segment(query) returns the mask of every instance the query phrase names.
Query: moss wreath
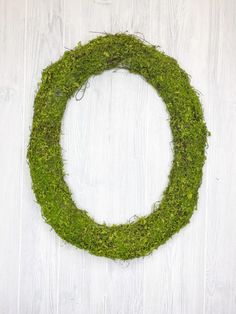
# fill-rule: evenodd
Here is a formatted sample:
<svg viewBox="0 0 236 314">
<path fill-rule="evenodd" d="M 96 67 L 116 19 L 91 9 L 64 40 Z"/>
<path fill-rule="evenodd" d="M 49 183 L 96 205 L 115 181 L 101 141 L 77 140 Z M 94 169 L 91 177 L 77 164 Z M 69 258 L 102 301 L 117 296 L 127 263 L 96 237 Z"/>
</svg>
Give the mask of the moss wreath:
<svg viewBox="0 0 236 314">
<path fill-rule="evenodd" d="M 100 36 L 83 46 L 79 43 L 75 49 L 65 52 L 61 58 L 43 71 L 42 78 L 34 103 L 34 112 L 32 130 L 27 154 L 32 178 L 32 186 L 46 222 L 50 224 L 60 237 L 79 248 L 84 249 L 95 255 L 125 260 L 147 255 L 162 244 L 189 222 L 197 203 L 198 191 L 202 178 L 202 170 L 205 159 L 205 150 L 208 132 L 206 127 L 200 102 L 197 94 L 190 84 L 189 76 L 178 65 L 174 59 L 157 50 L 155 46 L 145 43 L 133 35 L 120 34 Z M 60 142 L 61 123 L 68 99 L 74 95 L 79 88 L 80 90 L 91 76 L 112 68 L 123 68 L 140 75 L 153 86 L 165 102 L 170 118 L 170 126 L 172 131 L 174 156 L 172 167 L 169 176 L 169 183 L 163 194 L 161 202 L 154 204 L 151 213 L 147 216 L 138 218 L 135 222 L 110 226 L 96 223 L 85 210 L 77 208 L 72 198 L 69 188 L 65 182 Z"/>
</svg>

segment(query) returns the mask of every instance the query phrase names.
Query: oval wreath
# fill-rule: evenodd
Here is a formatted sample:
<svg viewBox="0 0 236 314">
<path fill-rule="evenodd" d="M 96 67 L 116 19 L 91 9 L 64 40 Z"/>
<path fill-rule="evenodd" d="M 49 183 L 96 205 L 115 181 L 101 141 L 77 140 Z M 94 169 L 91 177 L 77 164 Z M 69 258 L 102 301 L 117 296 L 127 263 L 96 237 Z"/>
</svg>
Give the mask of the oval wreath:
<svg viewBox="0 0 236 314">
<path fill-rule="evenodd" d="M 208 132 L 204 121 L 202 109 L 198 96 L 190 84 L 188 75 L 182 70 L 174 59 L 157 50 L 155 46 L 148 45 L 133 35 L 120 34 L 101 36 L 82 46 L 80 43 L 75 49 L 65 52 L 61 59 L 48 67 L 43 71 L 41 84 L 35 98 L 33 122 L 28 151 L 28 157 L 33 186 L 37 201 L 41 205 L 43 217 L 53 228 L 60 237 L 77 247 L 84 249 L 95 255 L 124 260 L 147 255 L 166 241 L 188 223 L 197 203 L 198 191 L 202 178 L 202 170 L 205 159 L 205 150 Z M 169 176 L 169 182 L 158 205 L 154 203 L 152 211 L 148 216 L 141 217 L 134 222 L 110 226 L 96 223 L 85 210 L 77 208 L 72 198 L 69 188 L 65 182 L 60 142 L 61 124 L 67 102 L 87 81 L 93 75 L 97 75 L 106 70 L 114 68 L 123 68 L 140 75 L 155 88 L 164 101 L 170 116 L 170 126 L 172 131 L 174 156 L 172 167 Z"/>
</svg>

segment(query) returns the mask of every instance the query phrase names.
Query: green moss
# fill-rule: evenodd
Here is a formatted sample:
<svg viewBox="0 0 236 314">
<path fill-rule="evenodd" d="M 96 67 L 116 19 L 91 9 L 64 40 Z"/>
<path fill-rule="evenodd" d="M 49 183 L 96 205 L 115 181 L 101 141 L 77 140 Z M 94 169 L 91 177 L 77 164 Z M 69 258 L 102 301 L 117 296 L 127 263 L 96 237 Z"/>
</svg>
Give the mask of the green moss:
<svg viewBox="0 0 236 314">
<path fill-rule="evenodd" d="M 94 39 L 84 46 L 80 44 L 73 50 L 65 52 L 61 59 L 44 70 L 42 76 L 42 80 L 34 102 L 34 116 L 28 151 L 28 157 L 35 195 L 42 209 L 42 213 L 47 223 L 49 223 L 61 238 L 80 248 L 87 250 L 93 254 L 116 259 L 129 259 L 147 255 L 167 240 L 189 222 L 197 203 L 198 191 L 202 178 L 202 170 L 205 159 L 205 150 L 207 139 L 207 131 L 200 102 L 196 93 L 190 84 L 188 75 L 180 68 L 175 60 L 159 51 L 153 46 L 144 43 L 134 36 L 125 34 L 108 35 Z M 123 68 L 140 75 L 155 88 L 164 101 L 170 116 L 170 125 L 173 137 L 174 157 L 168 185 L 163 194 L 162 199 L 158 206 L 154 205 L 150 215 L 142 217 L 131 223 L 110 226 L 96 223 L 86 211 L 77 208 L 71 197 L 71 193 L 64 179 L 63 163 L 60 144 L 61 123 L 68 99 L 75 95 L 76 91 L 82 88 L 91 76 L 112 68 Z"/>
</svg>

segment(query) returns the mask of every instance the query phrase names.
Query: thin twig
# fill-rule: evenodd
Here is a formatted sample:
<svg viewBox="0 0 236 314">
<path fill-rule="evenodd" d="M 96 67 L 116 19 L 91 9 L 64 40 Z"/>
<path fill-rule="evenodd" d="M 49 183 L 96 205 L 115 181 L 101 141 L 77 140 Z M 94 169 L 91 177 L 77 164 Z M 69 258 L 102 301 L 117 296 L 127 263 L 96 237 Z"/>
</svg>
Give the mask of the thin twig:
<svg viewBox="0 0 236 314">
<path fill-rule="evenodd" d="M 76 91 L 75 96 L 76 101 L 79 101 L 83 99 L 86 89 L 89 87 L 89 84 L 87 80 L 86 82 L 81 88 Z M 82 90 L 82 95 L 78 98 L 77 96 Z"/>
</svg>

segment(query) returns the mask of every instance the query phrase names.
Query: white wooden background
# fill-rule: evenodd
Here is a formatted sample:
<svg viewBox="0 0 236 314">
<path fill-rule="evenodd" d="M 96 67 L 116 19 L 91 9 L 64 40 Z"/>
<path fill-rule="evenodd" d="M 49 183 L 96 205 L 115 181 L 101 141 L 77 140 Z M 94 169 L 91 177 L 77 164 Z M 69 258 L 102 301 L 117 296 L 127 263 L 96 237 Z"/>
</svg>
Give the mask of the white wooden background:
<svg viewBox="0 0 236 314">
<path fill-rule="evenodd" d="M 0 0 L 0 224 L 0 314 L 70 313 L 142 314 L 232 314 L 236 313 L 236 70 L 236 0 L 31 0 Z M 97 36 L 95 32 L 118 32 L 143 33 L 146 39 L 177 59 L 179 63 L 192 77 L 192 83 L 200 92 L 208 127 L 211 132 L 198 208 L 187 227 L 148 257 L 123 263 L 93 256 L 84 251 L 76 249 L 65 243 L 44 223 L 32 192 L 29 171 L 26 160 L 26 152 L 32 119 L 34 94 L 43 68 L 57 59 L 66 49 L 74 47 L 79 40 L 84 43 Z M 171 137 L 167 115 L 164 105 L 153 89 L 139 77 L 124 71 L 114 72 L 110 71 L 92 79 L 83 99 L 79 103 L 73 99 L 69 102 L 63 123 L 62 144 L 68 183 L 74 194 L 75 201 L 90 212 L 97 221 L 116 222 L 126 222 L 134 215 L 149 214 L 152 202 L 159 199 L 166 184 L 172 158 Z"/>
</svg>

